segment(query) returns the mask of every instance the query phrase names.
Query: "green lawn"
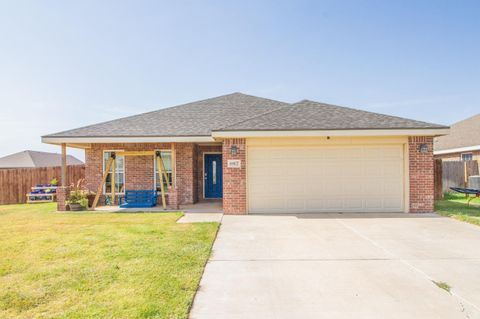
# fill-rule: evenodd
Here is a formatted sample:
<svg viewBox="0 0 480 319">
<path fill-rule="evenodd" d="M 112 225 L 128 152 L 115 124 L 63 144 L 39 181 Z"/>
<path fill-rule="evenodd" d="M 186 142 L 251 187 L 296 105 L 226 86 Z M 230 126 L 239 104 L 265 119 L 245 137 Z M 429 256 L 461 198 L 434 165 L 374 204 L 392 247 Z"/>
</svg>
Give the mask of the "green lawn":
<svg viewBox="0 0 480 319">
<path fill-rule="evenodd" d="M 186 318 L 218 229 L 218 223 L 175 224 L 181 213 L 140 213 L 132 214 L 116 213 L 56 213 L 54 204 L 37 204 L 33 205 L 0 205 L 0 318 Z"/>
<path fill-rule="evenodd" d="M 476 198 L 472 200 L 470 206 L 467 205 L 467 200 L 464 195 L 458 194 L 446 194 L 443 200 L 436 201 L 435 208 L 436 212 L 440 214 L 440 215 L 452 217 L 456 219 L 474 224 L 480 226 L 480 198 Z"/>
</svg>

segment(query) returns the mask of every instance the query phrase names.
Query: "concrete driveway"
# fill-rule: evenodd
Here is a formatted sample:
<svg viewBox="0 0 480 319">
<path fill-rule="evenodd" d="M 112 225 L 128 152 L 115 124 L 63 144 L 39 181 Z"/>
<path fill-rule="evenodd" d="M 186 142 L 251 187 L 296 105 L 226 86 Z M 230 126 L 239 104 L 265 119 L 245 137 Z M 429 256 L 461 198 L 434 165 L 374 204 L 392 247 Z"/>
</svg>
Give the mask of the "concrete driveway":
<svg viewBox="0 0 480 319">
<path fill-rule="evenodd" d="M 433 215 L 415 216 L 403 214 L 362 215 L 324 214 L 320 215 L 270 216 L 253 215 L 247 216 L 224 216 L 212 256 L 206 267 L 190 315 L 193 319 L 208 318 L 329 318 L 480 318 L 480 227 Z M 438 287 L 432 281 L 443 282 L 452 287 L 450 293 Z"/>
</svg>

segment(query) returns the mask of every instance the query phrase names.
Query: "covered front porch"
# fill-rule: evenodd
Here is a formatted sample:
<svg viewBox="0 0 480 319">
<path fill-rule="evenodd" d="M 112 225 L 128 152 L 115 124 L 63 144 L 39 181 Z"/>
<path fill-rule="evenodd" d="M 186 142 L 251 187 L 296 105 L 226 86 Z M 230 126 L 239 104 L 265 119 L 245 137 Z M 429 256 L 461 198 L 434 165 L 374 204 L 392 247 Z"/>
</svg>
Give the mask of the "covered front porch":
<svg viewBox="0 0 480 319">
<path fill-rule="evenodd" d="M 98 195 L 92 208 L 101 211 L 127 211 L 131 208 L 124 208 L 118 207 L 127 200 L 124 195 L 129 191 L 149 190 L 156 194 L 156 207 L 131 207 L 132 211 L 162 211 L 223 212 L 223 178 L 222 143 L 213 142 L 206 143 L 101 143 L 78 145 L 72 146 L 84 148 L 86 165 L 85 188 Z M 66 186 L 58 193 L 58 210 L 66 210 L 66 199 L 70 190 L 68 185 L 62 184 Z M 66 157 L 67 145 L 62 144 L 62 154 Z M 62 182 L 66 173 L 66 169 L 62 174 Z"/>
</svg>

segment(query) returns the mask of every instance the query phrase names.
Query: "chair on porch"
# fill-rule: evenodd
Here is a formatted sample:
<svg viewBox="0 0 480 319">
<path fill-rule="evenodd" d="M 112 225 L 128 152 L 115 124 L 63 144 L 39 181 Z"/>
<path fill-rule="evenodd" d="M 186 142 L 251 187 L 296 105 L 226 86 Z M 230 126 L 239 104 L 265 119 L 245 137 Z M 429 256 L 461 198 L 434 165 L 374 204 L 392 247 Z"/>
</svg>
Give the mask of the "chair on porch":
<svg viewBox="0 0 480 319">
<path fill-rule="evenodd" d="M 135 208 L 154 207 L 157 202 L 157 190 L 126 190 L 125 195 L 122 200 L 125 202 L 120 205 L 121 208 Z"/>
</svg>

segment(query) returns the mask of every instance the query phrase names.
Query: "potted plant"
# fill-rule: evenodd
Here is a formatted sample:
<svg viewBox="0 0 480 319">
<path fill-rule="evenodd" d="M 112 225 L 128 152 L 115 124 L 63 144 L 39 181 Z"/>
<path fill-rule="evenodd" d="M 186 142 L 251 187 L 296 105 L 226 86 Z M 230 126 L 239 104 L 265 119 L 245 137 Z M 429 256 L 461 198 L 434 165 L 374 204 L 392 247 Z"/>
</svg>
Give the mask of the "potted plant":
<svg viewBox="0 0 480 319">
<path fill-rule="evenodd" d="M 83 187 L 83 179 L 80 179 L 77 183 L 76 185 L 72 185 L 71 188 L 72 189 L 69 194 L 67 201 L 67 203 L 71 211 L 80 211 L 85 209 L 89 207 L 88 206 L 87 192 Z"/>
<path fill-rule="evenodd" d="M 81 190 L 75 190 L 70 192 L 67 202 L 69 206 L 71 211 L 81 211 L 85 209 L 88 204 L 88 200 Z"/>
</svg>

